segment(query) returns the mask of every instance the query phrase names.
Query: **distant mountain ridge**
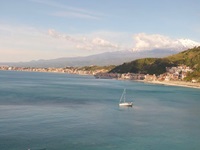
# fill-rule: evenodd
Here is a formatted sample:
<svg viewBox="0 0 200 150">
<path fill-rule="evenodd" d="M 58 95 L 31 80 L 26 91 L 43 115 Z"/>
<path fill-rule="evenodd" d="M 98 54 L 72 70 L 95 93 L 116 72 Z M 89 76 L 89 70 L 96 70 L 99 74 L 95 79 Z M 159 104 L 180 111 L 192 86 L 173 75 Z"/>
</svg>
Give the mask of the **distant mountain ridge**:
<svg viewBox="0 0 200 150">
<path fill-rule="evenodd" d="M 166 49 L 153 49 L 155 50 L 135 51 L 123 51 L 107 52 L 99 54 L 82 57 L 75 57 L 61 58 L 46 60 L 36 60 L 28 62 L 23 62 L 11 63 L 13 62 L 7 63 L 0 63 L 0 65 L 4 65 L 20 67 L 40 67 L 44 68 L 49 67 L 57 67 L 55 68 L 61 67 L 61 68 L 69 66 L 76 67 L 88 66 L 93 65 L 103 66 L 108 65 L 118 65 L 123 63 L 126 62 L 132 61 L 136 59 L 148 57 L 164 57 L 173 54 L 177 53 L 177 51 L 176 50 Z"/>
</svg>

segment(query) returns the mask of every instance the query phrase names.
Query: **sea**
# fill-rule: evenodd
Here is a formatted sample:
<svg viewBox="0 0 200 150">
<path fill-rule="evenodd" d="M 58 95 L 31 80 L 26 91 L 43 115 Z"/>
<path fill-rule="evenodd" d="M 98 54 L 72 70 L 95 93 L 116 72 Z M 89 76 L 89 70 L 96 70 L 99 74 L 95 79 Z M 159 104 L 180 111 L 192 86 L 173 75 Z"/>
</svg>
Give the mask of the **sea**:
<svg viewBox="0 0 200 150">
<path fill-rule="evenodd" d="M 86 76 L 67 74 L 12 71 L 0 71 L 0 150 L 200 150 L 200 89 L 150 84 L 133 81 L 116 80 L 108 79 L 96 79 L 92 76 Z M 134 103 L 133 107 L 119 107 L 119 101 L 124 88 L 126 88 L 126 100 Z"/>
</svg>

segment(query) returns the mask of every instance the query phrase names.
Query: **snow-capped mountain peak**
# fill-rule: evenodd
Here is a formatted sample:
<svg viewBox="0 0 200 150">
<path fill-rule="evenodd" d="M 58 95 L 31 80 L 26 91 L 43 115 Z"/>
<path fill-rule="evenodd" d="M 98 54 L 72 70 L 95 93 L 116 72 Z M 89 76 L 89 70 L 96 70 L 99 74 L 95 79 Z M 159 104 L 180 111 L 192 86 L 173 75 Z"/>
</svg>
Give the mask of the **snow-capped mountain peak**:
<svg viewBox="0 0 200 150">
<path fill-rule="evenodd" d="M 189 39 L 179 39 L 178 41 L 183 47 L 188 48 L 192 48 L 196 46 L 200 46 L 200 43 L 193 41 Z"/>
</svg>

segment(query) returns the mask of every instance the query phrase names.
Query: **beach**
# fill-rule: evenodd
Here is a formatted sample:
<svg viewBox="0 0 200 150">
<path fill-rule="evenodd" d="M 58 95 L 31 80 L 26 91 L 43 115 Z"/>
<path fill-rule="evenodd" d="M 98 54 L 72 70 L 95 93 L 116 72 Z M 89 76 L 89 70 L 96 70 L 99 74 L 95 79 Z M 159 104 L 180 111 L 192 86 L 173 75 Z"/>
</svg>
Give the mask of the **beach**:
<svg viewBox="0 0 200 150">
<path fill-rule="evenodd" d="M 171 86 L 178 86 L 192 88 L 196 88 L 200 89 L 200 83 L 195 83 L 183 81 L 153 81 L 139 80 L 141 82 L 155 84 L 159 84 Z"/>
</svg>

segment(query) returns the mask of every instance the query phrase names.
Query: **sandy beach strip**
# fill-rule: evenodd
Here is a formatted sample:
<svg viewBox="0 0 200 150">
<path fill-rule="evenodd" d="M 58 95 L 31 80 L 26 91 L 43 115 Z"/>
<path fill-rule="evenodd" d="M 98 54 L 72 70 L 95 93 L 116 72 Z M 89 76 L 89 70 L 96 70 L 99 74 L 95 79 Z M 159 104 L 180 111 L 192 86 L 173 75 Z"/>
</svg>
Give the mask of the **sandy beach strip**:
<svg viewBox="0 0 200 150">
<path fill-rule="evenodd" d="M 142 80 L 138 80 L 138 81 L 146 83 L 154 84 L 158 84 L 172 86 L 178 86 L 190 88 L 196 88 L 200 89 L 200 83 L 196 83 L 181 81 L 150 81 Z"/>
</svg>

